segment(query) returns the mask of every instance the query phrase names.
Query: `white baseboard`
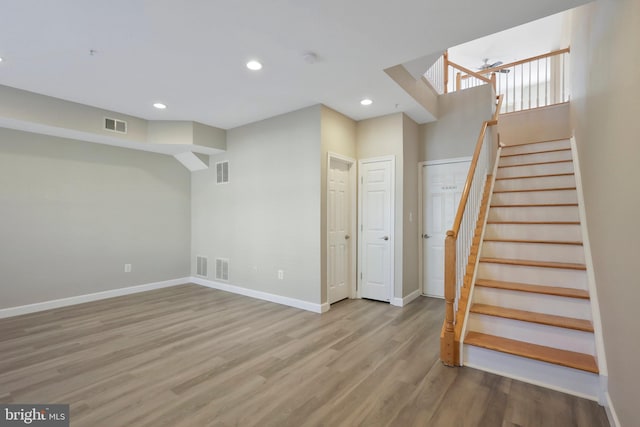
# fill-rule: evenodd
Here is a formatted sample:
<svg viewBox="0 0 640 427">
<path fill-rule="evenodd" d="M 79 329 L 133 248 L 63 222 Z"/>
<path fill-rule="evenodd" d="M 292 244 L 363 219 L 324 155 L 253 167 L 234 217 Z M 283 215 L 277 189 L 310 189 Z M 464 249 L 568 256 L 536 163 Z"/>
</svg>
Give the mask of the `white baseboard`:
<svg viewBox="0 0 640 427">
<path fill-rule="evenodd" d="M 148 291 L 189 283 L 190 277 L 183 278 L 151 283 L 135 286 L 104 291 L 42 302 L 38 303 L 0 309 L 0 318 L 5 318 L 47 310 L 73 305 L 115 297 Z"/>
<path fill-rule="evenodd" d="M 621 426 L 620 422 L 616 413 L 610 396 L 608 392 L 606 394 L 606 402 L 605 409 L 607 416 L 609 422 L 611 427 L 621 427 Z"/>
<path fill-rule="evenodd" d="M 406 296 L 402 298 L 394 298 L 390 301 L 391 305 L 401 307 L 405 306 L 420 296 L 421 296 L 421 292 L 419 289 L 412 292 Z"/>
<path fill-rule="evenodd" d="M 329 310 L 329 303 L 319 304 L 293 298 L 278 295 L 246 288 L 226 283 L 218 282 L 196 277 L 190 277 L 189 282 L 212 288 L 246 296 L 258 299 L 276 303 L 317 313 L 323 313 Z"/>
</svg>

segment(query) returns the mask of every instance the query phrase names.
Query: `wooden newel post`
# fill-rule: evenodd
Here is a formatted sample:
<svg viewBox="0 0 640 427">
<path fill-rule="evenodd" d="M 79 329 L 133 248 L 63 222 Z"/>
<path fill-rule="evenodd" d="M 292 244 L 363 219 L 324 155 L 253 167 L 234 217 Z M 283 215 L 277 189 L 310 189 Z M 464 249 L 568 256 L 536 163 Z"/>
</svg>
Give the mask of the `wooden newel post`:
<svg viewBox="0 0 640 427">
<path fill-rule="evenodd" d="M 496 89 L 496 74 L 497 73 L 493 72 L 491 74 L 491 83 L 493 87 L 495 93 Z"/>
<path fill-rule="evenodd" d="M 455 343 L 454 318 L 454 305 L 456 293 L 456 237 L 454 231 L 448 230 L 445 242 L 444 289 L 445 297 L 445 322 L 441 339 L 441 359 L 444 364 L 448 366 L 458 366 L 458 349 Z"/>
<path fill-rule="evenodd" d="M 460 72 L 457 72 L 456 75 L 456 91 L 460 91 L 461 90 L 461 86 L 462 76 Z"/>
<path fill-rule="evenodd" d="M 444 81 L 444 93 L 448 93 L 449 72 L 448 51 L 443 52 L 443 65 L 444 71 L 443 69 L 444 75 L 443 73 Z"/>
</svg>

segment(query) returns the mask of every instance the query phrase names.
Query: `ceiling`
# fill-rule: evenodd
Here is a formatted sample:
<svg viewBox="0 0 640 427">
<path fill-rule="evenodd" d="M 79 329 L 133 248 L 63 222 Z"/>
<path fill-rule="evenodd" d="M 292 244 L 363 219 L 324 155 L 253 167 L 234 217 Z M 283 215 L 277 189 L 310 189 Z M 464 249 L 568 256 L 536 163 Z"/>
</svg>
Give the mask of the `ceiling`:
<svg viewBox="0 0 640 427">
<path fill-rule="evenodd" d="M 226 129 L 319 103 L 324 104 L 356 120 L 403 111 L 419 122 L 428 121 L 428 114 L 382 71 L 386 68 L 471 40 L 582 4 L 586 0 L 538 0 L 534 1 L 486 0 L 482 2 L 421 0 L 271 0 L 106 0 L 1 0 L 2 22 L 0 30 L 0 84 L 153 120 L 191 120 Z M 250 72 L 244 64 L 255 57 L 265 65 L 260 72 Z M 317 55 L 318 61 L 310 65 L 302 57 L 309 50 Z M 364 97 L 373 98 L 374 104 L 365 108 L 358 103 Z M 161 111 L 151 107 L 154 102 L 166 103 L 169 108 Z"/>
</svg>

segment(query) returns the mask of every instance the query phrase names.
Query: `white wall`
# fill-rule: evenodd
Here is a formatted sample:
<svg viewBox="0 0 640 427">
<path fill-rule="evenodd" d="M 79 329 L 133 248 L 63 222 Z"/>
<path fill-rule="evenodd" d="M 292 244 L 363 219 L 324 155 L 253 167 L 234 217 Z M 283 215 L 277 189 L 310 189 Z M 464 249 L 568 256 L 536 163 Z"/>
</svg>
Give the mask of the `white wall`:
<svg viewBox="0 0 640 427">
<path fill-rule="evenodd" d="M 404 161 L 403 182 L 404 202 L 403 211 L 404 218 L 403 233 L 403 297 L 419 289 L 418 275 L 419 260 L 418 245 L 421 243 L 418 217 L 418 189 L 419 127 L 409 116 L 403 115 L 403 151 Z"/>
<path fill-rule="evenodd" d="M 229 283 L 246 288 L 315 303 L 321 303 L 321 174 L 320 170 L 321 144 L 321 107 L 318 105 L 233 129 L 227 131 L 227 152 L 211 157 L 209 170 L 194 172 L 192 176 L 192 252 L 191 269 L 195 275 L 195 256 L 199 255 L 209 257 L 209 280 L 215 279 L 215 258 L 228 258 L 230 262 Z M 216 184 L 215 161 L 229 160 L 230 183 L 221 185 Z M 276 274 L 279 269 L 284 270 L 284 280 L 279 280 Z"/>
<path fill-rule="evenodd" d="M 636 79 L 640 74 L 640 3 L 636 0 L 600 0 L 573 12 L 571 52 L 572 86 L 571 112 L 578 150 L 583 184 L 587 222 L 602 320 L 609 377 L 609 393 L 622 427 L 638 425 L 638 396 L 640 392 L 640 373 L 636 360 L 640 351 L 640 334 L 637 314 L 640 291 L 637 263 L 640 252 L 640 198 L 638 189 L 640 149 L 637 138 L 640 133 L 640 87 Z"/>
<path fill-rule="evenodd" d="M 189 276 L 190 174 L 171 157 L 167 156 L 10 130 L 0 128 L 0 309 Z M 132 273 L 124 273 L 124 263 L 132 263 Z"/>
<path fill-rule="evenodd" d="M 490 120 L 493 114 L 492 107 L 493 92 L 490 85 L 483 85 L 477 87 L 440 96 L 438 100 L 439 119 L 435 122 L 425 124 L 420 126 L 420 132 L 419 155 L 420 161 L 435 160 L 469 156 L 473 154 L 482 123 L 486 120 Z"/>
</svg>

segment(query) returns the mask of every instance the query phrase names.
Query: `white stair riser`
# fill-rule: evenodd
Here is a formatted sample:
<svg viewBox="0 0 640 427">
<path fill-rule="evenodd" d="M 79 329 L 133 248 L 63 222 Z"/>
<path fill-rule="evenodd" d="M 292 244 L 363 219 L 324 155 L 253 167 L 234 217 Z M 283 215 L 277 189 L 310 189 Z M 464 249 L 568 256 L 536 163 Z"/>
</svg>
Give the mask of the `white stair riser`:
<svg viewBox="0 0 640 427">
<path fill-rule="evenodd" d="M 462 355 L 463 365 L 527 382 L 567 393 L 597 401 L 600 391 L 600 380 L 599 375 L 579 370 L 568 368 L 527 358 L 512 355 L 469 345 L 464 345 Z"/>
<path fill-rule="evenodd" d="M 575 187 L 576 185 L 575 179 L 573 175 L 563 175 L 565 176 L 544 177 L 528 178 L 514 179 L 496 180 L 494 187 L 494 191 L 507 190 L 545 189 L 552 188 L 556 188 Z"/>
<path fill-rule="evenodd" d="M 543 207 L 490 207 L 488 219 L 491 221 L 579 221 L 579 212 L 577 206 L 556 206 L 550 207 L 547 206 Z"/>
<path fill-rule="evenodd" d="M 511 205 L 516 204 L 539 204 L 562 203 L 578 203 L 577 194 L 577 190 L 559 190 L 555 191 L 538 191 L 520 192 L 498 193 L 494 193 L 492 197 L 492 204 Z"/>
<path fill-rule="evenodd" d="M 594 333 L 579 331 L 503 318 L 473 313 L 469 313 L 467 330 L 545 346 L 592 355 L 595 355 Z"/>
<path fill-rule="evenodd" d="M 498 168 L 497 174 L 497 178 L 519 177 L 524 176 L 532 176 L 547 175 L 569 173 L 574 173 L 573 162 L 564 162 L 562 163 L 554 163 L 535 165 L 531 165 L 507 167 Z"/>
<path fill-rule="evenodd" d="M 545 150 L 564 149 L 571 148 L 570 141 L 568 140 L 559 140 L 555 141 L 550 141 L 530 144 L 515 146 L 506 146 L 502 148 L 502 154 L 505 155 L 520 154 L 532 152 L 547 151 Z"/>
<path fill-rule="evenodd" d="M 572 160 L 572 155 L 570 150 L 563 151 L 557 151 L 545 153 L 525 154 L 505 157 L 503 152 L 500 158 L 499 166 L 503 166 L 521 164 L 536 163 L 553 162 L 567 160 Z"/>
<path fill-rule="evenodd" d="M 487 224 L 485 231 L 485 238 L 495 238 L 525 240 L 542 240 L 565 241 L 582 241 L 580 225 L 567 225 L 549 224 L 541 225 L 537 224 L 533 225 L 529 224 Z"/>
<path fill-rule="evenodd" d="M 587 288 L 587 278 L 586 271 L 582 270 L 536 267 L 479 262 L 477 278 L 483 279 L 539 285 L 554 286 L 586 290 Z"/>
<path fill-rule="evenodd" d="M 498 242 L 484 241 L 480 252 L 482 257 L 496 258 L 519 259 L 539 261 L 547 261 L 585 264 L 584 250 L 582 246 L 574 245 L 552 244 L 523 243 L 507 242 Z"/>
<path fill-rule="evenodd" d="M 533 312 L 587 320 L 591 320 L 591 309 L 589 300 L 548 295 L 484 287 L 475 285 L 474 289 L 473 304 L 483 304 Z"/>
</svg>

